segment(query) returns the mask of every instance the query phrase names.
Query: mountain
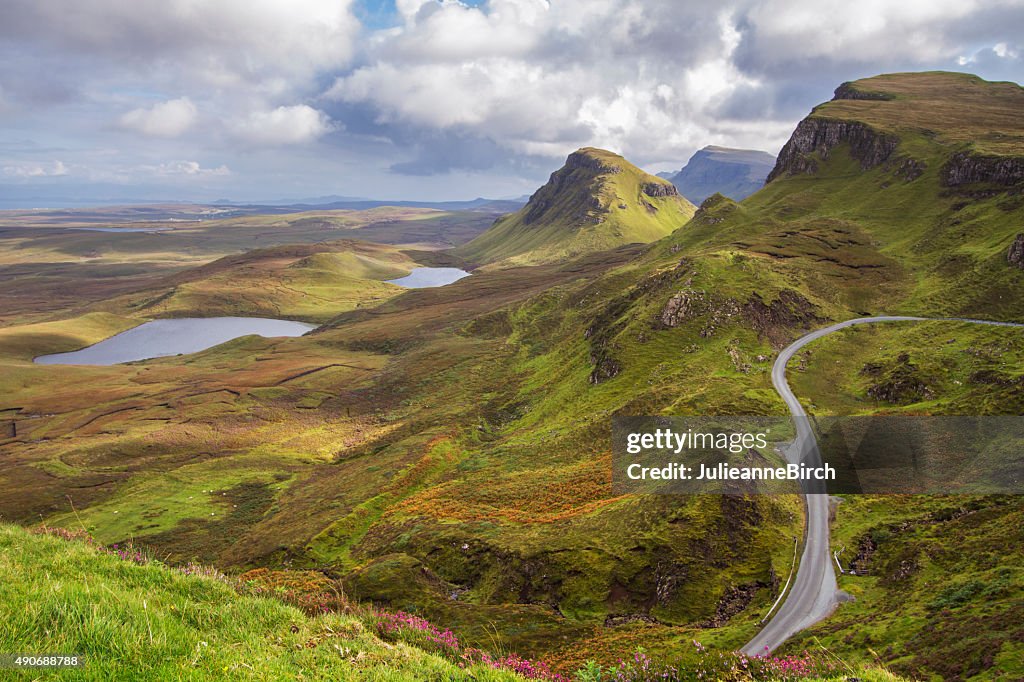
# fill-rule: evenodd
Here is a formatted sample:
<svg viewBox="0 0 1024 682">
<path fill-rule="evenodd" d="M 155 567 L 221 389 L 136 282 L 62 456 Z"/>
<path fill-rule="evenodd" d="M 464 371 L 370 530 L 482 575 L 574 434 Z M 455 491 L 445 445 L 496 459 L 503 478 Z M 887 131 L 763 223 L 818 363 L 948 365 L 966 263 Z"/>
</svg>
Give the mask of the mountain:
<svg viewBox="0 0 1024 682">
<path fill-rule="evenodd" d="M 695 207 L 679 195 L 672 183 L 646 173 L 615 153 L 595 148 L 583 148 L 569 155 L 564 166 L 552 174 L 548 182 L 534 193 L 522 209 L 497 220 L 492 228 L 460 249 L 460 256 L 479 262 L 505 261 L 510 264 L 532 264 L 557 261 L 630 243 L 646 243 L 662 238 L 684 224 L 694 213 Z"/>
<path fill-rule="evenodd" d="M 719 193 L 738 201 L 761 189 L 767 176 L 775 164 L 775 157 L 764 151 L 736 149 L 714 146 L 708 146 L 695 153 L 681 170 L 674 174 L 659 174 L 660 178 L 667 176 L 682 195 L 697 205 L 712 194 Z"/>
<path fill-rule="evenodd" d="M 1022 226 L 1024 167 L 1024 89 L 1013 83 L 988 82 L 964 73 L 933 72 L 885 75 L 840 85 L 833 99 L 818 106 L 800 123 L 779 155 L 765 188 L 739 206 L 720 198 L 703 207 L 676 246 L 702 250 L 733 249 L 737 244 L 767 271 L 799 274 L 809 295 L 817 295 L 837 316 L 870 311 L 1017 319 L 1024 315 L 1024 297 L 1008 294 L 1019 289 L 1023 272 L 1007 263 L 1011 248 Z"/>
</svg>

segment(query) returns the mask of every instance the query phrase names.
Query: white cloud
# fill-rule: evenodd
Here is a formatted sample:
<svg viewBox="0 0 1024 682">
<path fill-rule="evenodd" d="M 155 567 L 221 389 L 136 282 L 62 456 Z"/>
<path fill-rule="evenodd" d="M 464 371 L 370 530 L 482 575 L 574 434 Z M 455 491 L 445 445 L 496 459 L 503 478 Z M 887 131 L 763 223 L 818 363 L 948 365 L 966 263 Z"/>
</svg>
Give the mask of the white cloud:
<svg viewBox="0 0 1024 682">
<path fill-rule="evenodd" d="M 947 33 L 950 26 L 982 8 L 984 4 L 981 0 L 862 0 L 855 2 L 844 0 L 818 0 L 814 2 L 757 2 L 745 14 L 758 54 L 774 63 L 782 63 L 791 59 L 812 60 L 819 57 L 826 60 L 892 61 L 900 59 L 926 60 L 951 56 L 954 47 Z M 1005 4 L 995 0 L 990 6 Z"/>
<path fill-rule="evenodd" d="M 367 64 L 337 79 L 324 95 L 329 99 L 372 105 L 379 123 L 466 132 L 491 139 L 512 152 L 560 156 L 585 143 L 608 146 L 629 156 L 682 156 L 717 134 L 727 123 L 713 109 L 738 89 L 759 87 L 757 79 L 743 75 L 731 59 L 742 37 L 730 15 L 707 7 L 684 9 L 677 3 L 660 0 L 641 5 L 620 0 L 568 0 L 549 4 L 541 0 L 492 0 L 483 8 L 451 2 L 403 10 L 403 26 L 379 35 Z M 783 140 L 771 138 L 761 143 L 782 145 Z"/>
<path fill-rule="evenodd" d="M 18 177 L 31 178 L 65 176 L 69 172 L 67 166 L 59 160 L 48 163 L 40 163 L 30 162 L 7 166 L 4 167 L 4 174 Z"/>
<path fill-rule="evenodd" d="M 567 152 L 586 143 L 610 147 L 638 163 L 676 166 L 706 143 L 777 150 L 803 115 L 843 81 L 891 71 L 964 68 L 990 79 L 1021 81 L 1024 50 L 1017 28 L 1024 19 L 1024 0 L 751 0 L 485 0 L 395 0 L 397 27 L 364 31 L 352 11 L 353 0 L 93 0 L 4 0 L 0 36 L 0 113 L 5 131 L 39 144 L 0 161 L 0 175 L 38 177 L 60 170 L 36 159 L 63 158 L 75 180 L 103 171 L 127 185 L 133 173 L 186 188 L 185 178 L 208 177 L 226 167 L 205 168 L 192 161 L 161 163 L 165 159 L 205 159 L 213 152 L 235 172 L 224 184 L 256 185 L 277 196 L 283 173 L 298 183 L 338 183 L 324 193 L 377 193 L 387 170 L 419 174 L 415 182 L 388 176 L 396 192 L 482 193 L 495 177 L 538 179 Z M 469 170 L 461 184 L 426 178 L 450 170 Z M 111 122 L 147 138 L 111 137 Z M 273 153 L 252 153 L 256 147 L 275 147 Z M 156 91 L 164 101 L 139 99 Z"/>
<path fill-rule="evenodd" d="M 150 81 L 163 78 L 220 87 L 243 87 L 265 93 L 292 89 L 297 83 L 303 85 L 320 70 L 342 68 L 352 56 L 360 24 L 351 11 L 352 0 L 208 0 L 200 2 L 193 0 L 91 0 L 86 5 L 75 0 L 6 0 L 0 39 L 41 44 L 89 59 L 111 59 L 114 67 L 124 71 L 135 71 Z"/>
<path fill-rule="evenodd" d="M 190 128 L 197 119 L 197 108 L 187 96 L 155 104 L 151 107 L 134 109 L 122 115 L 120 121 L 122 126 L 151 136 L 166 137 L 177 137 Z"/>
<path fill-rule="evenodd" d="M 998 57 L 1003 59 L 1008 58 L 1015 58 L 1018 56 L 1016 51 L 1009 47 L 1004 41 L 993 46 L 993 51 Z"/>
<path fill-rule="evenodd" d="M 235 122 L 233 129 L 236 135 L 251 143 L 270 146 L 307 143 L 337 128 L 325 113 L 304 104 L 290 106 L 280 106 L 272 110 L 254 111 L 246 117 Z"/>
<path fill-rule="evenodd" d="M 230 171 L 228 167 L 224 165 L 219 166 L 215 168 L 203 168 L 197 161 L 172 161 L 157 165 L 143 166 L 140 169 L 160 176 L 223 176 L 230 175 Z"/>
</svg>

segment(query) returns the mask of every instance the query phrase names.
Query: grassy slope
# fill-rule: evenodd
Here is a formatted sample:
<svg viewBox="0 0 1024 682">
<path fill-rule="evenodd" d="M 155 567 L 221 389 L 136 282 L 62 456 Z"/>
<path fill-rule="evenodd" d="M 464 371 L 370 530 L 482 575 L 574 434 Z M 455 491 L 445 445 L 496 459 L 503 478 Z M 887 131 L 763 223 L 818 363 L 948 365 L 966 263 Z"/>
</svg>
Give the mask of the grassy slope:
<svg viewBox="0 0 1024 682">
<path fill-rule="evenodd" d="M 507 668 L 522 662 L 504 658 L 505 669 L 466 660 L 470 653 L 460 646 L 439 646 L 417 629 L 392 631 L 387 642 L 374 635 L 377 618 L 389 622 L 386 614 L 372 615 L 357 607 L 348 615 L 329 613 L 312 616 L 282 601 L 303 587 L 317 589 L 309 575 L 273 576 L 261 589 L 275 585 L 284 592 L 253 596 L 237 581 L 200 566 L 177 570 L 152 561 L 137 563 L 78 541 L 37 534 L 0 523 L 0 613 L 6 626 L 0 631 L 0 652 L 16 652 L 28 655 L 76 655 L 85 661 L 80 668 L 46 672 L 47 679 L 103 680 L 168 679 L 211 680 L 229 679 L 268 680 L 291 678 L 315 680 L 440 681 L 472 680 L 498 682 L 525 679 Z M 806 675 L 807 682 L 839 682 L 854 674 L 866 682 L 900 682 L 900 678 L 883 670 L 837 663 L 825 677 Z M 766 682 L 793 677 L 765 672 L 743 678 Z M 5 679 L 39 679 L 38 671 L 9 672 Z M 713 653 L 703 657 L 696 665 L 722 670 Z M 418 646 L 432 647 L 462 661 L 458 664 Z M 674 671 L 686 662 L 677 653 L 670 658 Z M 504 659 L 478 651 L 473 660 Z M 628 679 L 662 679 L 653 674 L 630 675 Z M 529 663 L 530 677 L 544 669 Z M 345 603 L 345 598 L 334 595 L 329 598 Z"/>
<path fill-rule="evenodd" d="M 925 163 L 924 173 L 910 181 L 898 175 L 899 162 L 863 170 L 844 144 L 818 160 L 817 173 L 779 179 L 741 205 L 719 197 L 708 201 L 690 224 L 654 246 L 636 272 L 647 274 L 683 269 L 686 274 L 660 290 L 644 285 L 642 277 L 625 275 L 613 288 L 627 293 L 631 285 L 645 292 L 621 307 L 609 304 L 613 333 L 600 341 L 625 368 L 609 385 L 624 379 L 635 366 L 679 372 L 676 412 L 739 409 L 749 414 L 772 406 L 773 394 L 743 385 L 749 379 L 735 369 L 745 364 L 757 376 L 759 355 L 770 361 L 769 338 L 777 347 L 795 335 L 792 326 L 767 334 L 752 333 L 750 320 L 730 311 L 756 294 L 768 303 L 786 290 L 800 292 L 820 318 L 843 319 L 873 313 L 961 314 L 1000 319 L 1024 319 L 1024 298 L 1009 293 L 1020 289 L 1024 274 L 1008 266 L 1004 255 L 1024 216 L 1021 201 L 1001 187 L 979 186 L 949 190 L 940 185 L 939 170 L 967 138 L 986 140 L 997 134 L 1004 143 L 983 150 L 1019 154 L 1020 118 L 1006 117 L 1007 100 L 1020 101 L 1020 88 L 957 75 L 931 74 L 867 80 L 856 84 L 865 91 L 881 87 L 900 92 L 893 101 L 840 101 L 818 107 L 815 116 L 859 116 L 858 112 L 871 112 L 873 122 L 886 121 L 902 138 L 894 159 L 910 156 Z M 916 409 L 981 409 L 1019 414 L 1019 396 L 1012 387 L 974 385 L 971 392 L 959 386 L 987 361 L 975 359 L 955 367 L 935 353 L 933 340 L 919 335 L 900 339 L 936 378 L 934 400 Z M 901 630 L 905 645 L 884 654 L 909 671 L 950 671 L 941 637 L 928 637 L 928 619 L 912 617 Z M 1000 652 L 991 642 L 1014 632 L 993 624 L 989 635 L 981 628 L 965 628 L 957 646 L 971 658 L 960 669 L 970 674 L 995 675 L 1000 670 L 1016 670 L 1014 644 Z M 977 525 L 951 530 L 946 541 L 996 543 L 1019 563 L 1019 553 L 1007 541 L 1017 508 L 997 506 L 975 517 Z M 996 576 L 971 566 L 971 560 L 940 564 L 924 573 L 923 590 L 940 570 L 999 581 L 1001 592 L 981 591 L 968 599 L 971 616 L 985 612 L 978 594 L 1016 595 L 1022 583 L 1018 572 Z M 885 639 L 880 635 L 871 643 L 855 633 L 865 613 L 893 608 L 895 623 L 899 607 L 865 598 L 863 604 L 847 608 L 829 640 L 865 654 L 865 648 Z M 651 320 L 675 290 L 698 299 L 691 315 L 672 331 L 651 332 Z M 919 122 L 930 114 L 942 99 L 934 125 L 957 122 L 948 138 L 902 127 L 900 120 Z M 988 341 L 981 348 L 1010 380 L 1018 352 Z M 950 334 L 964 339 L 941 352 L 951 356 L 992 335 L 984 330 L 964 331 L 959 327 Z M 646 364 L 657 357 L 660 337 L 671 342 L 672 360 L 659 369 Z M 830 362 L 818 377 L 818 395 L 837 386 Z M 618 639 L 654 641 L 673 635 L 649 628 Z M 891 601 L 917 613 L 931 597 L 922 591 L 917 600 L 900 602 L 894 586 Z M 890 506 L 891 514 L 918 517 L 912 500 Z M 1011 600 L 989 613 L 1011 623 L 1016 601 Z M 556 390 L 545 389 L 559 411 L 572 403 Z M 729 375 L 721 394 L 702 376 Z M 845 399 L 844 408 L 870 412 L 878 407 Z M 848 348 L 835 351 L 840 367 L 857 354 Z M 546 368 L 556 377 L 566 370 L 561 360 Z M 635 401 L 642 412 L 658 409 L 648 399 Z M 718 639 L 739 638 L 736 627 L 728 627 Z M 957 101 L 956 94 L 965 82 L 971 96 Z M 615 634 L 601 633 L 602 647 L 615 639 Z M 657 370 L 647 377 L 648 385 L 658 386 Z M 635 391 L 638 377 L 624 385 Z"/>
<path fill-rule="evenodd" d="M 0 638 L 0 651 L 30 654 L 76 654 L 85 656 L 84 668 L 46 673 L 47 679 L 106 680 L 167 679 L 218 680 L 226 679 L 275 680 L 286 678 L 347 680 L 518 680 L 520 676 L 475 666 L 464 670 L 441 658 L 407 645 L 386 643 L 376 638 L 357 618 L 334 614 L 312 617 L 271 598 L 239 596 L 229 585 L 208 577 L 186 575 L 157 565 L 136 565 L 102 553 L 82 543 L 31 535 L 26 530 L 0 524 Z M 39 679 L 37 671 L 7 672 L 4 679 Z"/>
<path fill-rule="evenodd" d="M 1022 155 L 1021 87 L 952 74 L 882 76 L 854 84 L 860 91 L 893 93 L 893 100 L 840 100 L 816 107 L 813 117 L 869 122 L 875 128 L 898 134 L 900 142 L 890 162 L 864 171 L 843 143 L 825 158 L 816 152 L 817 172 L 780 178 L 740 205 L 719 197 L 706 204 L 690 224 L 655 247 L 649 258 L 666 267 L 682 254 L 715 278 L 695 276 L 689 288 L 729 294 L 741 299 L 756 291 L 766 299 L 784 287 L 797 290 L 817 306 L 818 314 L 836 320 L 867 314 L 901 313 L 1024 320 L 1023 273 L 1007 265 L 1005 251 L 1024 220 L 1024 206 L 1015 190 L 989 185 L 945 189 L 939 171 L 954 152 L 966 149 L 988 154 Z M 851 498 L 837 511 L 836 548 L 856 546 L 866 534 L 880 537 L 872 577 L 844 577 L 843 586 L 858 596 L 858 602 L 842 606 L 837 615 L 789 646 L 794 650 L 819 637 L 842 653 L 866 656 L 871 649 L 903 670 L 953 679 L 1020 675 L 1021 572 L 1018 542 L 1020 505 L 1009 499 Z M 934 323 L 852 329 L 811 346 L 806 373 L 791 372 L 796 390 L 813 412 L 842 414 L 898 411 L 941 414 L 1021 414 L 1020 389 L 1014 386 L 1022 345 L 1016 332 Z M 881 363 L 889 372 L 903 350 L 932 392 L 927 399 L 902 405 L 880 405 L 865 393 L 873 380 L 859 371 L 868 362 Z M 923 174 L 910 180 L 897 172 L 906 157 L 924 163 Z M 986 370 L 1008 384 L 989 383 Z M 901 571 L 906 560 L 913 570 Z"/>
<path fill-rule="evenodd" d="M 229 256 L 165 279 L 148 289 L 100 305 L 105 309 L 127 310 L 150 317 L 169 317 L 235 315 L 259 316 L 324 322 L 343 312 L 366 306 L 371 307 L 403 292 L 403 288 L 384 281 L 405 276 L 419 265 L 408 253 L 393 247 L 354 241 L 337 241 L 305 246 L 285 246 L 251 251 L 239 256 Z"/>
<path fill-rule="evenodd" d="M 553 174 L 549 183 L 537 191 L 527 206 L 515 213 L 502 217 L 485 233 L 456 251 L 472 261 L 489 263 L 499 261 L 516 264 L 553 262 L 630 243 L 647 243 L 657 240 L 681 226 L 692 216 L 695 207 L 676 193 L 671 183 L 641 171 L 620 156 L 604 150 L 584 148 L 570 156 L 565 167 Z M 648 185 L 672 191 L 672 195 L 654 196 L 644 191 Z"/>
<path fill-rule="evenodd" d="M 487 273 L 440 290 L 412 291 L 374 310 L 350 314 L 345 324 L 299 340 L 241 340 L 181 361 L 158 361 L 113 368 L 51 368 L 9 363 L 3 379 L 17 397 L 18 438 L 6 448 L 11 457 L 0 490 L 6 511 L 30 518 L 41 512 L 62 525 L 83 522 L 105 543 L 133 536 L 179 560 L 195 557 L 224 564 L 291 562 L 350 572 L 353 592 L 419 610 L 484 644 L 496 636 L 523 652 L 545 650 L 587 637 L 609 614 L 652 613 L 674 623 L 710 618 L 731 586 L 766 584 L 789 565 L 787 538 L 798 520 L 793 501 L 728 505 L 722 500 L 611 499 L 603 463 L 608 457 L 600 415 L 646 400 L 667 410 L 679 399 L 678 385 L 697 367 L 716 399 L 730 395 L 729 382 L 750 381 L 747 399 L 764 410 L 773 404 L 764 369 L 750 375 L 712 369 L 706 358 L 728 357 L 724 344 L 711 346 L 688 366 L 674 366 L 677 331 L 658 335 L 658 352 L 638 352 L 624 379 L 590 387 L 590 347 L 583 334 L 625 280 L 615 279 L 588 286 L 601 272 L 628 259 L 628 253 L 594 256 L 590 262 Z M 659 581 L 691 577 L 655 600 Z M 629 386 L 658 377 L 648 394 Z M 770 604 L 770 590 L 760 589 L 756 601 Z M 469 553 L 434 550 L 470 544 Z M 66 494 L 72 495 L 79 515 L 69 511 Z M 59 405 L 50 388 L 61 383 Z M 502 328 L 516 328 L 510 344 Z M 717 570 L 701 570 L 710 556 Z M 240 539 L 225 547 L 224 536 Z"/>
</svg>

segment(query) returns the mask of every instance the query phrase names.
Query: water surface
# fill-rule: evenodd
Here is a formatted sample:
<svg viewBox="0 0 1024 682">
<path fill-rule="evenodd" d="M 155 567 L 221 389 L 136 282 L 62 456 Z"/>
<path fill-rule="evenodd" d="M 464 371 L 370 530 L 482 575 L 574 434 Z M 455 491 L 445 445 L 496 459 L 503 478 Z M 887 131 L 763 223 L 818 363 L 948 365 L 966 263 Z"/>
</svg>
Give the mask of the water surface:
<svg viewBox="0 0 1024 682">
<path fill-rule="evenodd" d="M 37 364 L 111 365 L 125 362 L 197 352 L 242 336 L 254 334 L 266 337 L 300 336 L 313 329 L 315 325 L 293 321 L 264 318 L 236 317 L 216 317 L 212 318 L 186 318 L 153 320 L 77 351 L 40 356 L 34 359 Z"/>
<path fill-rule="evenodd" d="M 426 288 L 443 286 L 452 283 L 470 275 L 472 273 L 456 268 L 419 267 L 412 270 L 411 274 L 401 278 L 387 281 L 407 288 Z"/>
</svg>

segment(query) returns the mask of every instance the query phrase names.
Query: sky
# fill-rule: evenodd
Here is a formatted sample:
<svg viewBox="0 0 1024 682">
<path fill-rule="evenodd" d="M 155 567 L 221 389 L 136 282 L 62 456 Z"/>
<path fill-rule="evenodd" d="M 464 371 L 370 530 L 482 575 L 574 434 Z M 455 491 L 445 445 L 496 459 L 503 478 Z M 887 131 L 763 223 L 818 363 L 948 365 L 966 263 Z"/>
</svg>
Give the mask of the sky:
<svg viewBox="0 0 1024 682">
<path fill-rule="evenodd" d="M 843 82 L 886 72 L 942 69 L 972 72 L 990 80 L 1022 81 L 1024 74 L 1024 0 L 731 0 L 709 1 L 661 0 L 197 0 L 4 0 L 0 8 L 0 206 L 41 206 L 98 201 L 273 201 L 334 195 L 383 199 L 440 200 L 513 197 L 530 193 L 579 146 L 609 148 L 651 172 L 680 168 L 695 150 L 710 144 L 778 152 L 799 120 Z"/>
</svg>

